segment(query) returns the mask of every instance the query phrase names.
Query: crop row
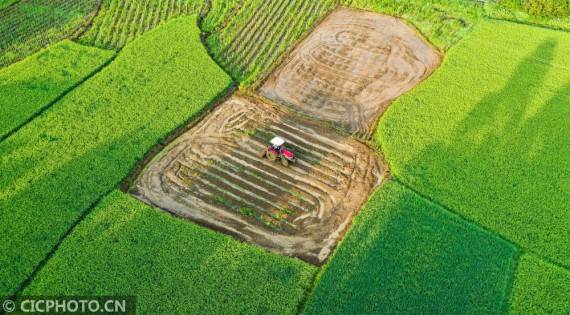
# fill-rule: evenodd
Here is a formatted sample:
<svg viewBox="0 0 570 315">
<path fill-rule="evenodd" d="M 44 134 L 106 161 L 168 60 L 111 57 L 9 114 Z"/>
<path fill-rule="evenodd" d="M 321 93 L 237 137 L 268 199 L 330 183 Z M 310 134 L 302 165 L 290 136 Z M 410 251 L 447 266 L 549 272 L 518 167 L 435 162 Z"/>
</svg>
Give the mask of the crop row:
<svg viewBox="0 0 570 315">
<path fill-rule="evenodd" d="M 22 0 L 0 11 L 0 67 L 5 66 L 31 54 L 38 50 L 62 39 L 73 35 L 83 29 L 95 12 L 100 0 L 79 0 L 75 1 L 59 0 Z"/>
<path fill-rule="evenodd" d="M 103 0 L 101 8 L 90 29 L 81 37 L 81 42 L 99 47 L 111 49 L 120 49 L 137 37 L 160 24 L 172 18 L 198 12 L 202 6 L 202 2 L 197 0 Z"/>
<path fill-rule="evenodd" d="M 225 1 L 215 1 L 211 2 L 211 6 L 201 26 L 203 31 L 208 32 L 214 32 L 224 27 L 230 20 L 231 16 L 235 15 L 239 10 L 246 0 L 229 0 Z"/>
<path fill-rule="evenodd" d="M 322 0 L 318 1 L 300 0 L 287 1 L 271 0 L 267 1 L 255 0 L 245 0 L 233 6 L 231 12 L 234 14 L 227 18 L 222 27 L 217 27 L 212 33 L 207 42 L 210 49 L 214 56 L 226 70 L 243 83 L 251 83 L 266 73 L 279 57 L 289 48 L 308 30 L 319 20 L 338 4 L 336 0 Z"/>
<path fill-rule="evenodd" d="M 0 221 L 8 233 L 1 233 L 0 241 L 0 295 L 8 295 L 14 292 L 51 250 L 58 240 L 95 201 L 118 185 L 145 153 L 169 132 L 196 115 L 231 83 L 230 79 L 211 59 L 201 43 L 195 16 L 177 20 L 149 33 L 125 47 L 111 64 L 68 94 L 51 108 L 0 143 Z M 203 80 L 180 79 L 198 77 Z"/>
</svg>

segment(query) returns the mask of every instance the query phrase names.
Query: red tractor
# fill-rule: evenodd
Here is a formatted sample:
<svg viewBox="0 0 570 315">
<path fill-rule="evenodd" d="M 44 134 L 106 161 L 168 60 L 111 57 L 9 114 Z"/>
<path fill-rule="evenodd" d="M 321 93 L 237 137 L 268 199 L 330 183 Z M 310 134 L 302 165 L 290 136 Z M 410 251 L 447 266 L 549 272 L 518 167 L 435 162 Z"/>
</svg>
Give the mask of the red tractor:
<svg viewBox="0 0 570 315">
<path fill-rule="evenodd" d="M 274 137 L 270 142 L 269 146 L 267 148 L 260 152 L 259 157 L 266 157 L 270 161 L 275 161 L 276 159 L 280 159 L 283 166 L 287 167 L 291 163 L 295 162 L 296 158 L 294 153 L 284 147 L 285 141 L 282 137 Z"/>
</svg>

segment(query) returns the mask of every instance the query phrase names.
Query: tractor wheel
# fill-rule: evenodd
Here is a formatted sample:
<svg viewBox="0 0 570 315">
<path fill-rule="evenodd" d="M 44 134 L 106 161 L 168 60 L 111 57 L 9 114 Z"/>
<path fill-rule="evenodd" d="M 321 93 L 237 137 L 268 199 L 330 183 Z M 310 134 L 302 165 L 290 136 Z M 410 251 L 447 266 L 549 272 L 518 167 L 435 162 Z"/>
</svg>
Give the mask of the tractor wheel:
<svg viewBox="0 0 570 315">
<path fill-rule="evenodd" d="M 289 160 L 285 159 L 287 158 L 282 158 L 281 161 L 282 165 L 286 167 L 290 166 L 289 165 Z"/>
<path fill-rule="evenodd" d="M 266 156 L 269 161 L 275 161 L 277 159 L 277 155 L 273 152 L 269 151 L 267 151 Z"/>
</svg>

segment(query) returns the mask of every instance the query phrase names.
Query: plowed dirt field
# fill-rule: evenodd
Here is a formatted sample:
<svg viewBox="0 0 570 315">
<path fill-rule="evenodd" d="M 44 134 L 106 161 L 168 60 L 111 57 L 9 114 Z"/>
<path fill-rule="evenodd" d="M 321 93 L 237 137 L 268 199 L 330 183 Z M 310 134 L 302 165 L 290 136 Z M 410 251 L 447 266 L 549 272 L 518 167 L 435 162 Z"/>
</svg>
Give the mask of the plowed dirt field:
<svg viewBox="0 0 570 315">
<path fill-rule="evenodd" d="M 154 205 L 274 251 L 295 256 L 316 264 L 322 263 L 331 251 L 356 212 L 381 181 L 383 172 L 373 151 L 364 144 L 269 105 L 241 96 L 234 96 L 215 110 L 197 125 L 169 145 L 144 170 L 136 184 L 135 196 Z M 258 157 L 258 153 L 263 150 L 274 135 L 283 136 L 300 159 L 287 168 L 277 162 Z"/>
<path fill-rule="evenodd" d="M 410 89 L 432 73 L 440 62 L 439 54 L 409 27 L 398 19 L 373 13 L 341 8 L 331 13 L 290 55 L 279 69 L 269 77 L 259 90 L 262 95 L 292 109 L 335 124 L 351 132 L 364 136 L 369 136 L 377 119 L 390 102 Z"/>
</svg>

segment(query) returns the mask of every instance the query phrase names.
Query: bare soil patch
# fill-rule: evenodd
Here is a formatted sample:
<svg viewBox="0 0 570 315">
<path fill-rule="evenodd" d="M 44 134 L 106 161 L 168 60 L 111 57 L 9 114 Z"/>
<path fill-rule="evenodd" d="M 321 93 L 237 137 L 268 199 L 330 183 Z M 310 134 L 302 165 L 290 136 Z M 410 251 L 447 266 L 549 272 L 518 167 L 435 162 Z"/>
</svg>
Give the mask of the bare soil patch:
<svg viewBox="0 0 570 315">
<path fill-rule="evenodd" d="M 171 212 L 276 252 L 297 257 L 319 265 L 324 262 L 349 224 L 353 216 L 381 181 L 384 173 L 373 150 L 359 142 L 268 104 L 242 96 L 234 96 L 214 110 L 210 115 L 170 144 L 148 164 L 135 182 L 133 192 L 137 198 Z M 265 148 L 271 138 L 276 135 L 283 137 L 298 157 L 298 161 L 287 168 L 277 162 L 258 157 L 259 152 Z"/>
<path fill-rule="evenodd" d="M 291 54 L 284 63 L 266 81 L 259 90 L 262 95 L 292 109 L 314 117 L 334 123 L 352 133 L 370 135 L 377 119 L 390 102 L 416 85 L 432 73 L 440 63 L 440 55 L 412 29 L 397 18 L 366 12 L 340 8 L 331 13 Z"/>
</svg>

